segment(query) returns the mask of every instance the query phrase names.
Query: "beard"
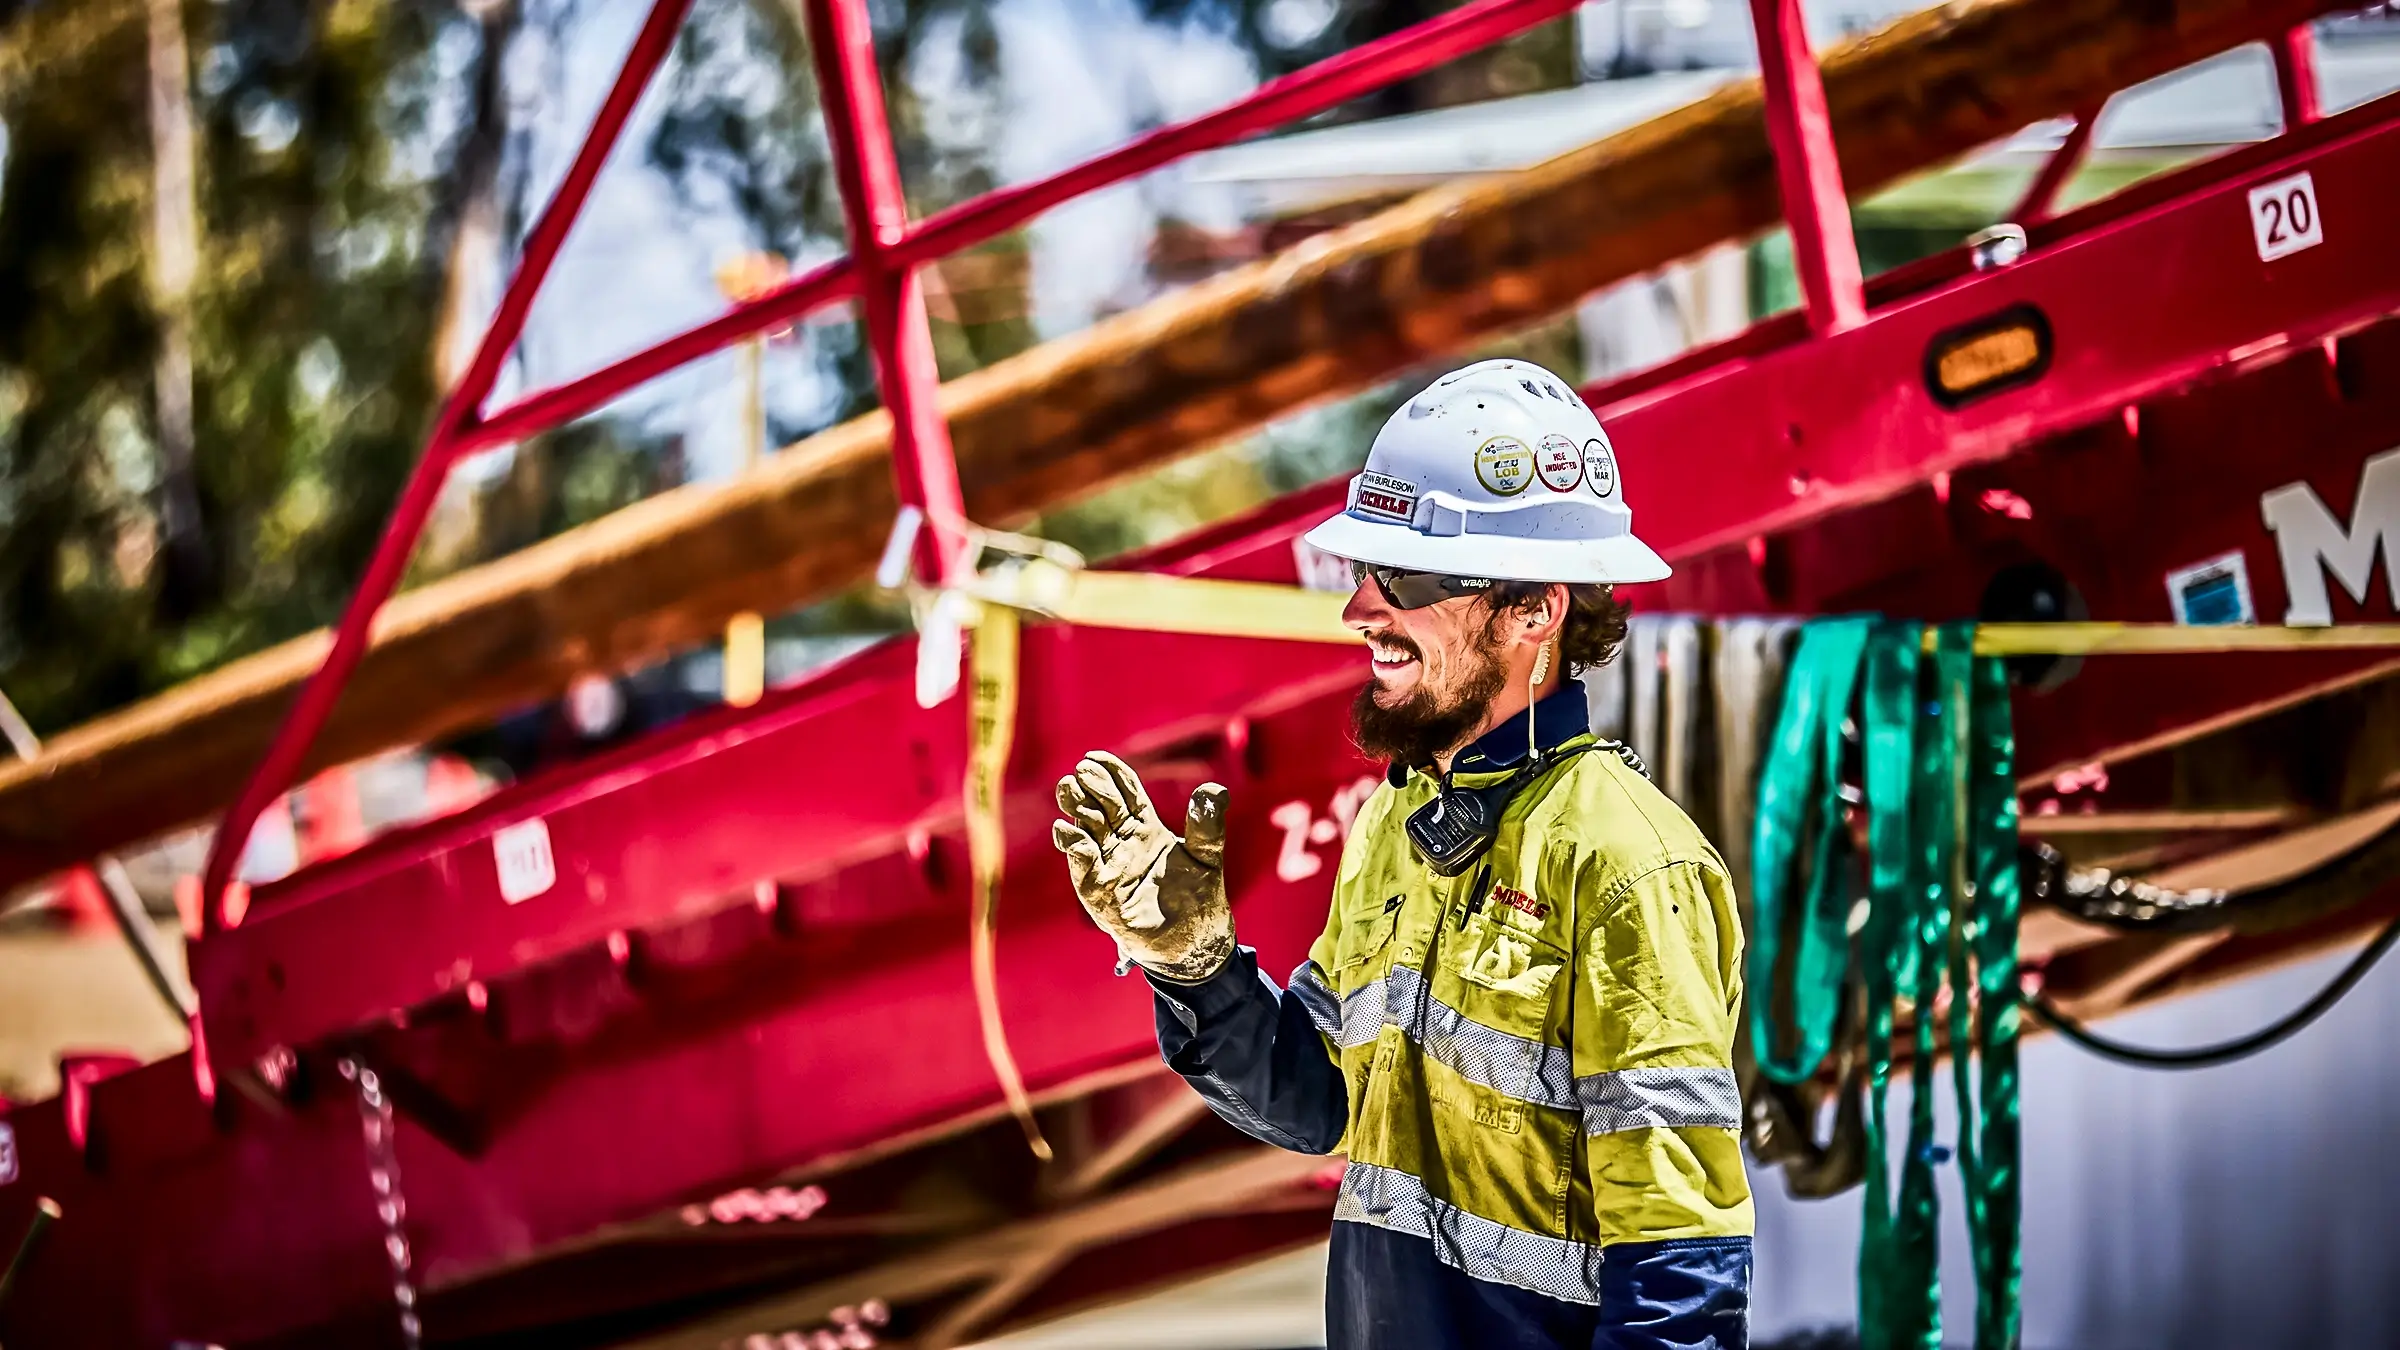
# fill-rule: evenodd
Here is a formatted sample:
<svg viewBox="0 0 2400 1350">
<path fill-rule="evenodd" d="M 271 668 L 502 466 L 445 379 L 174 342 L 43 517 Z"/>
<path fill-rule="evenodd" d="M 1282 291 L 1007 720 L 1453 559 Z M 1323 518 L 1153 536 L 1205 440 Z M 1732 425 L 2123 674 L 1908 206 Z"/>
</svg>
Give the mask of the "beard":
<svg viewBox="0 0 2400 1350">
<path fill-rule="evenodd" d="M 1425 687 L 1423 682 L 1397 706 L 1386 707 L 1375 700 L 1380 686 L 1373 678 L 1359 691 L 1350 709 L 1353 741 L 1368 758 L 1387 760 L 1413 767 L 1430 763 L 1436 755 L 1458 748 L 1480 728 L 1492 704 L 1506 685 L 1507 673 L 1501 657 L 1502 646 L 1489 627 L 1474 641 L 1467 655 L 1473 666 L 1461 684 L 1444 699 Z M 1384 640 L 1407 648 L 1423 664 L 1423 651 L 1407 639 L 1392 635 Z"/>
</svg>

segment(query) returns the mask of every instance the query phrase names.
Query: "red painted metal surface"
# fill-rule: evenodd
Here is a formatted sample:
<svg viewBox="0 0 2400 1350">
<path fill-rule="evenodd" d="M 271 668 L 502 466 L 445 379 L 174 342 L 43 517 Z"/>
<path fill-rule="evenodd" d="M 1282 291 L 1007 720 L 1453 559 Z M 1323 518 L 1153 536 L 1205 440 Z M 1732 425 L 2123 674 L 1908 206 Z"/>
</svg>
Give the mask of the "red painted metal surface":
<svg viewBox="0 0 2400 1350">
<path fill-rule="evenodd" d="M 848 857 L 812 859 L 762 913 L 739 873 L 683 889 L 672 912 L 627 937 L 621 962 L 600 942 L 490 975 L 477 1011 L 463 988 L 360 1040 L 395 1080 L 415 1068 L 446 1113 L 483 1122 L 480 1138 L 436 1138 L 425 1126 L 447 1117 L 418 1096 L 399 1137 L 414 1241 L 426 1287 L 438 1291 L 606 1227 L 695 1201 L 796 1165 L 853 1153 L 988 1110 L 997 1094 L 976 1037 L 963 952 L 967 898 L 963 841 L 953 818 L 927 812 L 930 866 L 910 860 L 903 839 L 860 840 Z M 62 1267 L 120 1259 L 142 1302 L 99 1310 L 88 1344 L 158 1344 L 169 1336 L 234 1344 L 388 1297 L 352 1108 L 337 1093 L 272 1119 L 228 1098 L 222 1133 L 173 1061 L 93 1085 L 90 1111 L 97 1166 L 67 1138 L 58 1103 L 37 1104 L 12 1116 L 28 1169 L 78 1217 L 53 1246 Z M 1012 870 L 1001 904 L 1003 1010 L 1036 1094 L 1154 1058 L 1147 986 L 1112 976 L 1113 949 L 1065 899 L 1047 838 L 1047 784 L 1087 743 L 1117 730 L 1084 718 L 1073 696 L 1095 697 L 1127 663 L 1160 657 L 1126 634 L 1050 631 L 1026 647 L 1028 680 L 1066 695 L 1030 712 L 1008 806 Z M 1274 967 L 1296 963 L 1320 924 L 1333 847 L 1287 840 L 1278 794 L 1301 791 L 1319 819 L 1369 771 L 1347 747 L 1341 713 L 1353 673 L 1312 696 L 1287 688 L 1249 707 L 1245 757 L 1271 780 L 1204 756 L 1210 736 L 1119 741 L 1146 764 L 1161 800 L 1179 800 L 1206 775 L 1230 782 L 1239 923 Z M 862 721 L 797 723 L 752 744 L 768 756 L 728 748 L 680 773 L 621 774 L 615 803 L 629 877 L 664 888 L 679 858 L 722 867 L 725 851 L 800 827 L 821 800 L 811 786 L 874 788 L 862 765 L 807 747 L 854 737 Z M 361 913 L 342 939 L 355 954 L 475 921 L 498 898 L 475 886 L 427 891 L 386 928 Z M 864 655 L 828 683 L 890 689 L 888 706 L 811 699 L 825 715 L 910 712 L 905 643 Z M 600 859 L 571 811 L 555 817 L 562 887 L 519 908 L 590 904 L 577 876 Z M 943 799 L 964 738 L 953 717 L 919 743 L 930 797 Z M 641 813 L 695 795 L 715 810 L 697 837 L 675 838 L 685 820 Z M 415 873 L 426 884 L 490 856 L 468 845 Z M 21 1315 L 50 1327 L 66 1288 L 32 1289 Z M 1197 666 L 1221 652 L 1195 638 L 1163 657 Z M 0 1189 L 0 1225 L 13 1222 L 18 1192 Z M 292 966 L 295 991 L 318 988 Z"/>
<path fill-rule="evenodd" d="M 2098 228 L 2077 228 L 2082 211 L 2035 235 L 2025 260 L 1882 303 L 1870 325 L 1822 339 L 1766 348 L 1735 338 L 1736 357 L 1686 362 L 1679 378 L 1613 399 L 1602 389 L 1597 410 L 1620 445 L 1628 480 L 1640 485 L 1643 535 L 1672 556 L 1723 547 L 1892 494 L 1920 481 L 2057 431 L 2113 416 L 2120 408 L 2223 367 L 2319 339 L 2400 310 L 2400 255 L 2367 242 L 2400 202 L 2400 101 L 2388 97 L 2272 142 L 2191 168 L 2094 214 Z M 1929 391 L 1925 367 L 1935 339 L 2021 305 L 2040 312 L 2055 338 L 2041 378 L 1948 408 Z M 2259 259 L 2246 195 L 2253 185 L 2304 169 L 2313 173 L 2327 242 L 2268 263 Z M 2144 289 L 2141 277 L 2173 278 Z"/>
<path fill-rule="evenodd" d="M 866 332 L 875 360 L 878 384 L 893 421 L 892 461 L 899 501 L 922 512 L 922 526 L 913 542 L 916 578 L 930 585 L 951 585 L 974 560 L 965 556 L 968 528 L 948 427 L 939 407 L 940 379 L 916 269 L 889 256 L 907 232 L 907 208 L 886 115 L 869 16 L 858 0 L 806 0 L 813 59 L 841 192 Z"/>
<path fill-rule="evenodd" d="M 1770 538 L 1759 562 L 1741 545 L 1676 558 L 1677 575 L 1644 603 L 1714 613 L 1822 613 L 1861 609 L 1933 617 L 1974 615 L 1992 579 L 2012 567 L 2043 566 L 2073 587 L 2097 619 L 2171 623 L 2169 573 L 2238 553 L 2260 622 L 2280 620 L 2289 591 L 2276 539 L 2262 520 L 2261 496 L 2295 482 L 2307 483 L 2338 521 L 2353 522 L 2363 463 L 2400 445 L 2400 319 L 2388 318 L 2326 347 L 2305 344 L 2182 391 L 2133 405 L 2134 411 L 2033 441 L 2005 457 L 1959 467 L 1941 492 L 1931 481 Z M 2105 756 L 2118 757 L 2235 715 L 2400 667 L 2392 653 L 2355 653 L 2093 658 L 2054 692 L 2021 692 L 2017 702 L 2020 770 L 2030 783 Z M 2354 602 L 2338 584 L 2330 588 L 2337 622 L 2394 621 L 2387 573 Z"/>
<path fill-rule="evenodd" d="M 513 968 L 745 896 L 760 878 L 798 881 L 906 848 L 911 837 L 955 829 L 965 727 L 956 707 L 916 708 L 910 678 L 914 651 L 892 643 L 743 710 L 715 710 L 655 740 L 529 783 L 471 811 L 257 890 L 246 922 L 201 944 L 198 970 L 211 1046 L 222 1064 L 248 1063 L 278 1045 L 311 1044 Z M 1304 644 L 1219 641 L 1037 626 L 1024 637 L 1028 700 L 1021 714 L 1015 772 L 1035 794 L 1094 744 L 1144 751 L 1176 741 L 1218 739 L 1235 718 L 1255 724 L 1282 703 L 1314 694 L 1345 699 L 1356 676 L 1353 652 Z M 553 891 L 511 905 L 500 899 L 493 835 L 534 818 L 542 821 L 559 880 Z M 1288 539 L 1300 523 L 1193 561 L 1203 574 L 1288 582 L 1296 580 Z M 362 932 L 376 934 L 373 957 L 329 964 L 303 956 Z M 1119 673 L 1164 665 L 1187 672 L 1170 687 L 1125 687 Z M 963 860 L 936 844 L 937 868 L 963 876 Z"/>
<path fill-rule="evenodd" d="M 1857 326 L 1864 318 L 1863 280 L 1820 75 L 1807 38 L 1800 0 L 1751 0 L 1752 19 L 1760 50 L 1767 126 L 1775 153 L 1795 265 L 1812 331 L 1822 336 Z"/>
<path fill-rule="evenodd" d="M 2301 25 L 2288 30 L 2270 45 L 2278 85 L 2279 101 L 2285 129 L 2290 130 L 2316 122 L 2321 117 L 2313 25 Z"/>
<path fill-rule="evenodd" d="M 987 194 L 910 228 L 905 219 L 862 0 L 810 0 L 813 31 L 841 33 L 835 42 L 814 44 L 854 242 L 873 240 L 868 252 L 820 265 L 771 293 L 581 378 L 528 395 L 487 418 L 479 410 L 555 255 L 646 82 L 661 63 L 690 0 L 657 0 L 570 172 L 527 241 L 525 257 L 465 378 L 452 396 L 337 629 L 334 644 L 220 827 L 204 876 L 206 924 L 222 927 L 221 898 L 259 811 L 286 787 L 365 649 L 375 612 L 389 598 L 452 463 L 467 454 L 559 425 L 683 364 L 841 300 L 861 297 L 888 400 L 904 413 L 895 423 L 895 463 L 902 499 L 928 510 L 930 529 L 918 538 L 918 576 L 947 579 L 963 517 L 936 397 L 937 381 L 913 268 L 1006 231 L 1078 195 L 1325 109 L 1561 15 L 1575 0 L 1481 0 L 1269 83 L 1223 109 L 1155 132 L 1047 178 Z M 879 281 L 861 291 L 861 259 Z"/>
<path fill-rule="evenodd" d="M 894 642 L 740 710 L 721 710 L 259 890 L 244 923 L 209 933 L 191 952 L 209 1054 L 292 1086 L 284 1105 L 202 1100 L 182 1059 L 81 1081 L 76 1094 L 9 1113 L 29 1184 L 0 1187 L 0 1235 L 21 1226 L 37 1188 L 66 1204 L 46 1277 L 0 1315 L 0 1337 L 69 1345 L 239 1344 L 358 1323 L 391 1295 L 353 1109 L 323 1068 L 337 1051 L 373 1059 L 401 1104 L 411 1232 L 436 1309 L 627 1224 L 798 1168 L 820 1169 L 994 1112 L 999 1095 L 977 1041 L 964 956 L 968 883 L 956 805 L 964 719 L 913 707 L 910 643 Z M 1968 612 L 1993 568 L 2028 559 L 2055 565 L 2104 618 L 2162 618 L 2164 569 L 2239 549 L 2268 616 L 2283 599 L 2255 502 L 2260 492 L 2301 480 L 2346 519 L 2363 459 L 2400 439 L 2399 268 L 2374 228 L 2400 204 L 2400 105 L 2386 100 L 2040 226 L 2023 263 L 1974 275 L 1955 252 L 1877 281 L 1863 323 L 1818 339 L 1788 318 L 1591 397 L 1614 431 L 1651 538 L 1679 561 L 1679 576 L 1644 603 L 1748 612 L 1865 606 L 1932 617 Z M 1243 934 L 1275 969 L 1295 961 L 1320 924 L 1334 850 L 1371 773 L 1345 742 L 1342 710 L 1360 674 L 1346 649 L 1034 626 L 1026 634 L 1027 697 L 1008 784 L 1010 878 L 1001 900 L 1003 1012 L 1037 1095 L 1122 1075 L 1153 1056 L 1144 986 L 1108 976 L 1113 951 L 1070 904 L 1046 837 L 1047 783 L 1083 750 L 1102 743 L 1134 757 L 1166 803 L 1206 776 L 1233 788 L 1231 879 Z M 2162 681 L 2139 661 L 2098 662 L 2055 693 L 2019 700 L 2029 765 L 2111 751 L 2146 724 L 2163 732 L 2369 669 L 2356 657 L 2249 658 L 2243 675 Z M 1927 392 L 1926 353 L 1947 333 L 2023 306 L 2041 313 L 2053 343 L 2040 377 L 1949 408 Z M 1130 564 L 1177 572 L 1290 582 L 1295 534 L 1339 501 L 1329 484 Z M 2244 200 L 2248 187 L 2305 168 L 2314 175 L 2327 242 L 2271 263 L 2257 261 Z M 824 271 L 673 342 L 694 351 L 844 293 L 906 304 L 865 265 Z M 494 834 L 540 819 L 553 880 L 512 903 L 498 889 Z M 912 236 L 859 160 L 860 236 L 889 247 Z M 603 390 L 587 379 L 499 414 L 527 431 Z M 633 1294 L 599 1287 L 548 1312 L 598 1317 Z M 2174 278 L 2154 294 L 2127 293 L 2144 276 Z M 898 325 L 887 370 L 908 369 Z M 2376 591 L 2357 617 L 2389 613 Z"/>
<path fill-rule="evenodd" d="M 2400 190 L 2400 124 L 2364 109 L 2313 129 L 2313 144 L 2187 171 L 2185 191 L 2084 235 L 2065 235 L 2013 265 L 1888 302 L 1859 330 L 1731 359 L 1717 372 L 1617 402 L 1595 390 L 1641 502 L 1644 534 L 1679 561 L 1747 550 L 1748 541 L 1889 500 L 2032 442 L 2115 418 L 2125 405 L 2195 379 L 2245 347 L 2253 360 L 2400 309 L 2400 262 L 2366 238 L 2337 250 L 2335 233 L 2378 218 L 2378 195 Z M 192 958 L 213 1054 L 224 1065 L 362 1026 L 491 972 L 660 920 L 767 878 L 885 847 L 947 815 L 963 763 L 955 715 L 917 711 L 899 674 L 854 663 L 744 714 L 721 712 L 634 756 L 528 786 L 473 811 L 259 891 L 244 926 L 206 940 Z M 1113 687 L 1058 670 L 1044 676 L 1091 743 L 1140 745 L 1160 734 L 1199 735 L 1215 720 L 1254 714 L 1255 701 L 1345 677 L 1350 654 L 1284 644 L 1081 633 L 1082 651 L 1112 644 L 1107 671 L 1177 668 L 1173 685 Z M 1924 353 L 1937 334 L 2021 305 L 2045 315 L 2056 348 L 2041 379 L 1950 410 L 1927 394 Z M 2243 197 L 2247 186 L 2306 165 L 2314 171 L 2330 242 L 2264 268 L 2256 262 Z M 500 904 L 490 838 L 499 827 L 538 815 L 545 820 L 567 898 Z M 1325 499 L 1299 497 L 1244 535 L 1169 569 L 1291 581 L 1287 539 Z M 1863 571 L 1814 554 L 1799 572 L 1818 589 L 1779 592 L 1767 576 L 1732 589 L 1677 586 L 1669 594 L 1715 612 L 1806 610 L 1850 599 L 1838 580 Z M 865 771 L 780 787 L 773 814 L 746 807 L 774 775 L 791 775 L 797 746 L 851 743 L 863 733 L 876 748 Z M 2170 259 L 2217 284 L 2171 287 L 2140 305 L 2124 304 L 2113 278 L 2139 274 L 2144 259 Z M 381 935 L 372 958 L 327 965 L 320 956 L 366 932 Z M 1040 711 L 1029 704 L 1020 764 L 1042 764 Z M 2162 617 L 2163 580 L 2149 608 L 2112 617 Z M 2356 657 L 2306 658 L 2334 670 L 2357 666 Z M 1069 640 L 1037 629 L 1028 646 Z"/>
</svg>

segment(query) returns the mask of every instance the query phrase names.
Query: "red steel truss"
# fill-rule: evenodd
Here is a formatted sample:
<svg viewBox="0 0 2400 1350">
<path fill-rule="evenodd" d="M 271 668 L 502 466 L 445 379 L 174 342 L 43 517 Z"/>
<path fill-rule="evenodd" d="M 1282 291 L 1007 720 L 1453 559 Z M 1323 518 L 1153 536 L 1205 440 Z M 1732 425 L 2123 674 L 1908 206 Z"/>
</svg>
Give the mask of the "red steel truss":
<svg viewBox="0 0 2400 1350">
<path fill-rule="evenodd" d="M 202 1010 L 193 1060 L 79 1063 L 63 1096 L 7 1115 L 19 1178 L 0 1177 L 0 1241 L 14 1240 L 42 1193 L 68 1212 L 0 1323 L 0 1339 L 33 1345 L 370 1344 L 391 1336 L 392 1281 L 350 1091 L 331 1071 L 342 1056 L 374 1067 L 401 1111 L 396 1150 L 431 1339 L 712 1345 L 886 1298 L 890 1333 L 923 1345 L 1125 1287 L 1125 1268 L 1166 1278 L 1320 1233 L 1328 1202 L 1320 1161 L 1259 1154 L 1192 1123 L 1189 1094 L 1157 1078 L 1145 986 L 1110 976 L 1113 950 L 1070 903 L 1047 841 L 1047 784 L 1091 745 L 1127 753 L 1168 803 L 1206 777 L 1232 788 L 1230 879 L 1243 934 L 1275 969 L 1296 960 L 1319 925 L 1337 843 L 1373 776 L 1345 742 L 1341 711 L 1360 675 L 1340 649 L 1034 625 L 1024 633 L 1025 692 L 1006 799 L 1011 867 L 1001 902 L 1002 1010 L 1029 1086 L 1092 1136 L 1051 1174 L 975 1131 L 1000 1109 L 968 990 L 962 709 L 915 706 L 912 642 L 890 642 L 741 709 L 720 709 L 258 890 L 237 924 L 213 901 L 190 963 Z M 2400 207 L 2400 98 L 2315 121 L 2298 93 L 2290 133 L 2029 227 L 2024 258 L 1981 267 L 1965 248 L 1860 284 L 1791 0 L 1757 0 L 1788 199 L 1798 202 L 1809 307 L 1588 396 L 1614 432 L 1651 538 L 1679 569 L 1644 605 L 1722 613 L 1973 613 L 1996 569 L 2041 560 L 2105 619 L 2168 619 L 2168 571 L 2239 550 L 2262 619 L 2280 618 L 2288 587 L 2258 499 L 2300 482 L 2350 522 L 2367 462 L 2400 441 L 2400 259 L 2380 236 Z M 327 661 L 220 834 L 208 895 L 332 705 L 448 466 L 465 452 L 566 420 L 679 363 L 838 299 L 859 299 L 895 420 L 902 497 L 925 513 L 917 574 L 949 577 L 963 528 L 912 269 L 1090 189 L 1337 102 L 1566 11 L 1563 0 L 1483 0 L 1055 176 L 910 224 L 903 218 L 860 0 L 809 3 L 855 252 L 647 352 L 487 415 L 479 409 L 545 271 L 685 7 L 659 0 L 407 492 Z M 2260 657 L 2102 662 L 2018 707 L 2028 773 L 2109 757 L 2392 668 L 2357 653 Z M 1333 483 L 1121 565 L 1183 574 L 1293 583 L 1298 533 L 1341 501 Z M 2040 338 L 2040 361 L 1962 398 L 1940 388 L 1939 354 L 2010 325 Z M 2321 244 L 2263 261 L 2252 194 L 2306 174 Z M 807 1216 L 749 1229 L 708 1209 L 740 1186 L 823 1182 Z M 538 827 L 554 879 L 532 895 L 503 896 L 494 837 Z M 925 1207 L 922 1177 L 959 1173 L 988 1190 L 963 1218 Z M 2388 591 L 2335 588 L 2337 618 L 2395 618 Z M 1129 1255 L 1109 1276 L 1076 1255 L 1104 1243 Z M 204 1061 L 251 1091 L 206 1093 Z"/>
<path fill-rule="evenodd" d="M 989 193 L 911 229 L 906 218 L 863 0 L 807 0 L 806 7 L 852 245 L 850 257 L 804 272 L 768 294 L 636 355 L 487 416 L 481 411 L 536 296 L 638 98 L 664 60 L 690 0 L 656 0 L 562 185 L 528 236 L 524 256 L 465 375 L 447 401 L 321 667 L 302 690 L 264 759 L 220 825 L 203 877 L 203 924 L 208 933 L 223 927 L 225 891 L 257 817 L 287 786 L 367 646 L 373 618 L 394 589 L 452 466 L 468 453 L 564 423 L 673 368 L 845 298 L 860 300 L 885 401 L 895 414 L 894 463 L 901 500 L 927 514 L 916 564 L 923 580 L 948 580 L 964 523 L 946 426 L 934 411 L 935 372 L 915 268 L 1004 232 L 1056 205 L 1195 152 L 1239 140 L 1410 76 L 1565 13 L 1576 0 L 1481 0 L 1263 86 L 1227 108 L 1154 133 L 1037 182 Z"/>
</svg>

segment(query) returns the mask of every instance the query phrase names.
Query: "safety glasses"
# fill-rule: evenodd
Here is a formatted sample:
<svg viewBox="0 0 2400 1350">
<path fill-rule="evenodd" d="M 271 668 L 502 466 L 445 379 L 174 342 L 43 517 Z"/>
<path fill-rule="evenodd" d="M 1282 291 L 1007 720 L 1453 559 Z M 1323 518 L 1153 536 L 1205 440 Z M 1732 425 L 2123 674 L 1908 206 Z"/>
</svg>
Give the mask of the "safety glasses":
<svg viewBox="0 0 2400 1350">
<path fill-rule="evenodd" d="M 1396 609 L 1411 610 L 1424 608 L 1450 599 L 1477 594 L 1489 589 L 1493 583 L 1489 579 L 1461 577 L 1438 573 L 1414 571 L 1353 561 L 1351 565 L 1354 587 L 1372 577 L 1385 600 Z"/>
</svg>

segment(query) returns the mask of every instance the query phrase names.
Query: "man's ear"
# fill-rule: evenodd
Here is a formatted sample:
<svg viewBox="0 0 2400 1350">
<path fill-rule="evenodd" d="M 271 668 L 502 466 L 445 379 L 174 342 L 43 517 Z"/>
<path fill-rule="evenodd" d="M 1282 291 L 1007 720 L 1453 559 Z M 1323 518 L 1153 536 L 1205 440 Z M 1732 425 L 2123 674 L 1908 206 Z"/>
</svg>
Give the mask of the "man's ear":
<svg viewBox="0 0 2400 1350">
<path fill-rule="evenodd" d="M 1563 628 L 1570 601 L 1568 588 L 1563 584 L 1551 583 L 1540 596 L 1529 599 L 1524 609 L 1528 622 L 1527 636 L 1538 641 L 1546 641 Z"/>
</svg>

